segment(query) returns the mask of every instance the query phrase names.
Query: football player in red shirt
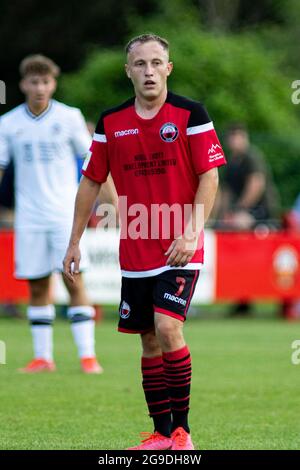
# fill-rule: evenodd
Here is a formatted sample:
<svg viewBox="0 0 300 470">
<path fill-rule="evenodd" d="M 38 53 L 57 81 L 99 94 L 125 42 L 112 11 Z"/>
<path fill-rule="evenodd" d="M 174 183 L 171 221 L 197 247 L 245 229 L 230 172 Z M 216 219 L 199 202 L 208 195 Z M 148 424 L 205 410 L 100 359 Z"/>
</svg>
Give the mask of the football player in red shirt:
<svg viewBox="0 0 300 470">
<path fill-rule="evenodd" d="M 120 307 L 119 331 L 140 334 L 142 341 L 142 366 L 143 387 L 150 415 L 154 422 L 154 432 L 149 434 L 139 445 L 130 449 L 143 450 L 194 450 L 188 421 L 191 375 L 191 357 L 183 335 L 183 325 L 203 261 L 203 227 L 213 206 L 218 184 L 217 167 L 225 163 L 223 152 L 211 121 L 204 107 L 199 103 L 174 94 L 167 90 L 167 79 L 174 67 L 169 58 L 169 46 L 166 40 L 155 35 L 145 34 L 131 40 L 126 47 L 127 57 L 126 72 L 133 84 L 135 96 L 119 106 L 103 112 L 96 128 L 89 156 L 83 167 L 83 177 L 77 194 L 73 227 L 69 247 L 64 260 L 64 273 L 71 281 L 76 282 L 80 258 L 79 241 L 100 188 L 110 171 L 119 196 L 121 225 L 120 260 L 122 275 L 122 287 Z M 164 228 L 165 216 L 154 219 L 160 211 L 164 215 L 162 206 L 174 209 L 176 213 L 169 226 L 169 232 Z M 139 226 L 142 231 L 133 235 L 132 227 Z M 139 211 L 142 215 L 135 226 L 134 217 Z M 184 211 L 187 205 L 191 209 L 186 217 Z M 200 207 L 203 211 L 202 221 L 198 216 Z M 124 197 L 126 201 L 126 210 L 122 210 Z"/>
</svg>

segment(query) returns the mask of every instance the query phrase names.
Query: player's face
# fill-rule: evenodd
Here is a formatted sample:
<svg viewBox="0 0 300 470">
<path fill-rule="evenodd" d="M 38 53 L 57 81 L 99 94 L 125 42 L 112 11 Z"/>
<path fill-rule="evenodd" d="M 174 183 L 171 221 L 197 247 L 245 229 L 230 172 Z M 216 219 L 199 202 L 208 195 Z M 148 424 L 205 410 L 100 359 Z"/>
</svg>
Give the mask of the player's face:
<svg viewBox="0 0 300 470">
<path fill-rule="evenodd" d="M 145 43 L 138 43 L 134 44 L 131 50 L 128 54 L 128 62 L 125 66 L 127 75 L 132 81 L 136 95 L 150 101 L 159 97 L 166 89 L 167 78 L 172 71 L 173 65 L 169 60 L 168 53 L 161 45 L 161 44 L 155 41 L 150 41 Z"/>
<path fill-rule="evenodd" d="M 31 74 L 33 75 L 28 75 L 23 78 L 20 84 L 20 88 L 25 95 L 28 103 L 30 105 L 41 108 L 47 107 L 50 100 L 56 88 L 56 81 L 54 77 L 49 74 L 41 75 L 35 74 Z"/>
</svg>

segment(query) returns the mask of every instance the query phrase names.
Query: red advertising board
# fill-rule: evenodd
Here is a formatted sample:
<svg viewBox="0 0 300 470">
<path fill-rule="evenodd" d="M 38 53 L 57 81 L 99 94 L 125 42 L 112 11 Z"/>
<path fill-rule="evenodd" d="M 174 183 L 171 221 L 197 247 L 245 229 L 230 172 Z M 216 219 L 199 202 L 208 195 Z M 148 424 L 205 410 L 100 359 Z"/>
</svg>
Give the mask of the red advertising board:
<svg viewBox="0 0 300 470">
<path fill-rule="evenodd" d="M 215 263 L 215 293 L 211 301 L 262 300 L 269 300 L 300 299 L 300 234 L 284 231 L 273 233 L 264 234 L 248 233 L 231 233 L 215 232 L 216 242 L 211 249 L 216 251 L 214 255 Z M 0 302 L 26 302 L 28 298 L 28 287 L 26 281 L 19 281 L 14 278 L 13 251 L 13 231 L 0 231 Z M 116 243 L 116 253 L 118 248 Z"/>
<path fill-rule="evenodd" d="M 0 302 L 26 302 L 28 298 L 28 286 L 26 281 L 16 280 L 13 275 L 14 271 L 13 241 L 13 231 L 1 231 L 0 234 Z"/>
<path fill-rule="evenodd" d="M 219 233 L 217 235 L 216 278 L 216 297 L 218 301 L 240 299 L 246 300 L 257 299 L 291 299 L 300 297 L 300 234 L 288 232 L 279 232 L 266 234 L 246 233 Z"/>
</svg>

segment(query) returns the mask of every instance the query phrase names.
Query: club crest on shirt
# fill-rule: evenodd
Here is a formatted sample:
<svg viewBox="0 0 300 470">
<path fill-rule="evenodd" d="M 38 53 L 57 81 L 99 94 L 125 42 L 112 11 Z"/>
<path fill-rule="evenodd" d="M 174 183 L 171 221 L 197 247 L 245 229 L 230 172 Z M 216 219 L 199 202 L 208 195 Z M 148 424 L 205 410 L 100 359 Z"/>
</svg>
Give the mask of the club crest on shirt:
<svg viewBox="0 0 300 470">
<path fill-rule="evenodd" d="M 124 301 L 123 301 L 120 307 L 119 314 L 120 312 L 120 317 L 123 319 L 127 319 L 130 315 L 130 310 L 131 312 L 130 306 Z"/>
<path fill-rule="evenodd" d="M 62 129 L 60 124 L 58 123 L 54 123 L 52 127 L 52 132 L 53 134 L 57 134 L 61 132 Z"/>
<path fill-rule="evenodd" d="M 160 130 L 160 136 L 163 141 L 168 142 L 173 142 L 177 139 L 179 132 L 179 131 L 176 125 L 170 122 L 168 122 L 163 125 Z"/>
</svg>

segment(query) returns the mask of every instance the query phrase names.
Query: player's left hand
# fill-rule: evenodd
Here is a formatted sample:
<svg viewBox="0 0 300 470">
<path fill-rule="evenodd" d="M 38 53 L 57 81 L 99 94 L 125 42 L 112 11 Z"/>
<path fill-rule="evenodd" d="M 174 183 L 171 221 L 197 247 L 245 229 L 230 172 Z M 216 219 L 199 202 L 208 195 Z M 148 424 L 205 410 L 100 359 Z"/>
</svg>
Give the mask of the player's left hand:
<svg viewBox="0 0 300 470">
<path fill-rule="evenodd" d="M 193 256 L 197 248 L 198 242 L 198 237 L 194 237 L 193 239 L 188 239 L 183 236 L 174 240 L 169 247 L 165 254 L 168 258 L 166 264 L 173 267 L 184 267 L 189 263 Z"/>
<path fill-rule="evenodd" d="M 79 267 L 81 255 L 80 254 L 80 250 L 78 245 L 69 245 L 65 257 L 63 261 L 63 273 L 66 278 L 73 283 L 75 282 L 75 275 L 80 273 L 79 268 Z"/>
</svg>

